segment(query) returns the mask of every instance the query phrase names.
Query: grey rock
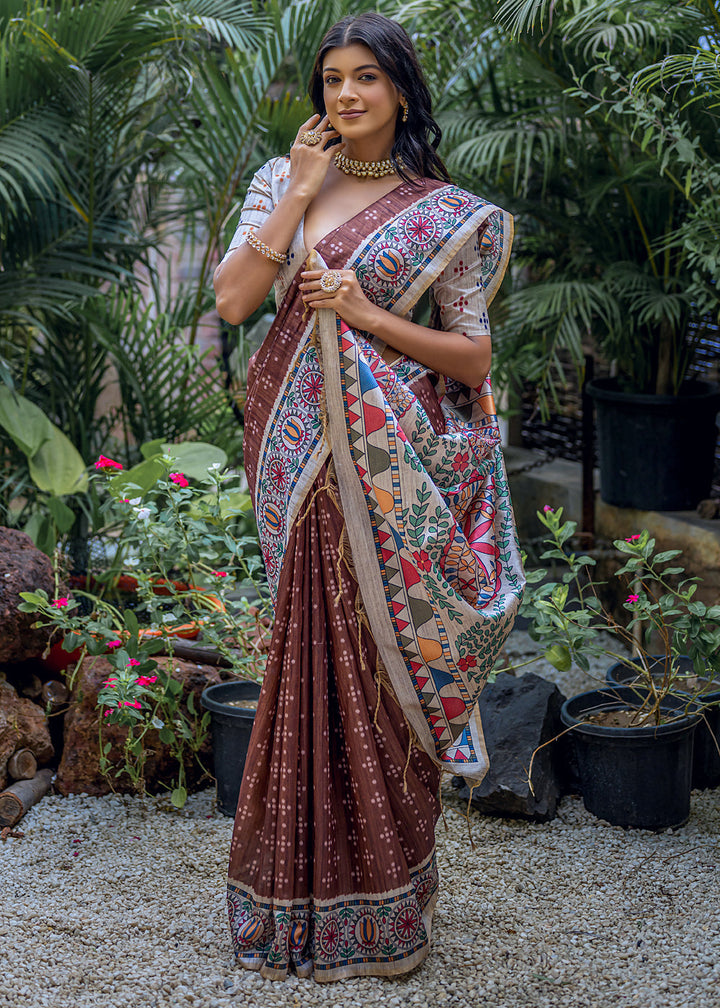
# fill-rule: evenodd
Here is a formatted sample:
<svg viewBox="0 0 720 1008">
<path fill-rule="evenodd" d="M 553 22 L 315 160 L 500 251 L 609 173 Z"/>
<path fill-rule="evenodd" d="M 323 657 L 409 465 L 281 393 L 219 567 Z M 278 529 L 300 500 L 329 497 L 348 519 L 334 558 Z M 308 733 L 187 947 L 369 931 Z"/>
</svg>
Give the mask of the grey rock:
<svg viewBox="0 0 720 1008">
<path fill-rule="evenodd" d="M 480 710 L 489 760 L 489 770 L 483 781 L 472 792 L 472 806 L 483 814 L 504 817 L 521 817 L 541 822 L 554 818 L 559 798 L 565 790 L 563 767 L 567 759 L 567 750 L 561 740 L 539 749 L 542 745 L 559 735 L 562 730 L 559 713 L 565 698 L 556 685 L 530 672 L 518 678 L 506 673 L 499 673 L 494 683 L 487 685 L 481 694 Z M 455 778 L 453 785 L 459 789 L 461 798 L 470 798 L 470 788 L 463 778 Z M 532 759 L 532 789 L 527 776 Z"/>
</svg>

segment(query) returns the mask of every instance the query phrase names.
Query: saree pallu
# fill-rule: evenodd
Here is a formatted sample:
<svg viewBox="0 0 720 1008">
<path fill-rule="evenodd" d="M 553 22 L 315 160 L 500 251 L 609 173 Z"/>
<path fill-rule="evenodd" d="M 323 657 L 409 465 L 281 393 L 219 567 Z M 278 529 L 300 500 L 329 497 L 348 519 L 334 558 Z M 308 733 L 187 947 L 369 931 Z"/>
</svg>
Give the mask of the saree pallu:
<svg viewBox="0 0 720 1008">
<path fill-rule="evenodd" d="M 476 700 L 510 628 L 522 594 L 523 578 L 489 382 L 476 391 L 427 373 L 427 368 L 405 357 L 388 366 L 371 335 L 352 331 L 330 310 L 305 317 L 296 277 L 250 370 L 245 425 L 245 460 L 275 612 L 273 637 L 238 803 L 228 877 L 228 904 L 233 945 L 240 964 L 271 978 L 284 978 L 290 969 L 323 982 L 365 974 L 389 975 L 406 972 L 421 962 L 429 950 L 432 915 L 438 891 L 434 833 L 442 768 L 478 781 L 488 769 Z M 479 235 L 487 300 L 498 288 L 508 258 L 511 226 L 505 213 L 454 186 L 427 181 L 420 186 L 404 184 L 317 243 L 313 265 L 354 269 L 369 298 L 389 310 L 406 315 L 472 234 Z"/>
</svg>

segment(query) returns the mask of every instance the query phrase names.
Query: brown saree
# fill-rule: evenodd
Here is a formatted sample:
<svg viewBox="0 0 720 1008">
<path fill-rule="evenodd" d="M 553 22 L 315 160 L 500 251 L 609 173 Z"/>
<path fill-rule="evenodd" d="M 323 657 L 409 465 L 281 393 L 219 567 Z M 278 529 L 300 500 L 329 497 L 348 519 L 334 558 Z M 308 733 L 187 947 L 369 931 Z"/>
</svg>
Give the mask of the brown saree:
<svg viewBox="0 0 720 1008">
<path fill-rule="evenodd" d="M 362 579 L 367 561 L 357 543 L 355 519 L 345 504 L 342 473 L 336 474 L 334 419 L 326 369 L 336 330 L 326 325 L 320 350 L 320 329 L 304 317 L 296 279 L 287 292 L 270 333 L 251 365 L 245 427 L 246 470 L 262 534 L 265 563 L 275 600 L 275 621 L 267 668 L 240 793 L 229 866 L 228 899 L 232 939 L 239 963 L 270 978 L 284 978 L 290 969 L 323 982 L 364 974 L 392 975 L 409 971 L 427 956 L 438 882 L 434 851 L 441 758 L 471 719 L 484 673 L 467 699 L 467 682 L 452 684 L 427 632 L 419 639 L 447 716 L 429 714 L 436 739 L 449 724 L 444 744 L 419 738 L 417 715 L 402 698 L 385 650 L 379 655 L 379 622 L 369 604 L 371 590 Z M 422 187 L 402 185 L 326 237 L 316 248 L 328 268 L 346 268 L 354 250 L 389 222 L 397 222 L 420 202 L 451 188 L 428 181 Z M 491 659 L 511 626 L 521 588 L 518 576 L 503 594 L 499 575 L 492 590 L 474 588 L 474 614 L 483 609 L 477 631 Z M 433 382 L 416 362 L 408 362 L 402 386 L 432 438 L 461 437 L 448 423 Z M 452 748 L 450 760 L 484 771 L 481 740 Z M 496 450 L 484 433 L 476 444 L 475 476 L 480 470 L 479 456 Z M 357 349 L 354 335 L 336 319 L 339 344 Z M 356 337 L 379 375 L 384 367 L 362 334 Z M 461 669 L 473 671 L 461 640 L 453 659 Z M 422 575 L 403 565 L 406 583 L 416 591 Z M 379 381 L 391 381 L 397 401 L 396 377 L 386 367 Z M 494 536 L 492 548 L 496 573 L 502 566 Z M 421 682 L 422 660 L 409 663 Z M 418 552 L 415 563 L 424 566 L 428 553 Z M 376 498 L 384 501 L 378 472 Z M 349 369 L 341 387 L 349 395 Z M 518 569 L 514 553 L 505 569 Z M 408 598 L 417 613 L 420 601 Z M 470 542 L 469 519 L 463 521 Z"/>
</svg>

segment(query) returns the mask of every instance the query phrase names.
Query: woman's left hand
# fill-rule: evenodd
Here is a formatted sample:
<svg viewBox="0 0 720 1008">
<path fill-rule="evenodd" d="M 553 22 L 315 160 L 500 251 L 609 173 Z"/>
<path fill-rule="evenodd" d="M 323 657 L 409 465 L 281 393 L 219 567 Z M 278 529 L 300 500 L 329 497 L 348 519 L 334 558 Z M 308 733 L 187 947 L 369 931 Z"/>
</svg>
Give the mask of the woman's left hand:
<svg viewBox="0 0 720 1008">
<path fill-rule="evenodd" d="M 323 291 L 320 284 L 321 279 L 328 270 L 313 270 L 301 272 L 302 280 L 299 286 L 302 298 L 306 306 L 311 309 L 329 308 L 335 311 L 349 327 L 367 330 L 371 328 L 370 320 L 376 307 L 366 296 L 353 270 L 344 269 L 329 271 L 339 275 L 341 279 L 340 287 L 332 292 Z"/>
</svg>

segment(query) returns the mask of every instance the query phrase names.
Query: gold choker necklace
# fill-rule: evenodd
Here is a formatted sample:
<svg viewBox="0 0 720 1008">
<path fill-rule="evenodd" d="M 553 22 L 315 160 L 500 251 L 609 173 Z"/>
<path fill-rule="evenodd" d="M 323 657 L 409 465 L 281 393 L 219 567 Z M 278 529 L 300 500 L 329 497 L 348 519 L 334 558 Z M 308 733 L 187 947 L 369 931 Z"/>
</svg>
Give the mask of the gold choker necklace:
<svg viewBox="0 0 720 1008">
<path fill-rule="evenodd" d="M 361 177 L 381 178 L 396 172 L 396 168 L 390 158 L 380 161 L 360 161 L 349 159 L 342 152 L 338 152 L 333 159 L 337 168 L 346 174 Z M 402 161 L 398 158 L 398 166 L 403 167 Z"/>
</svg>

